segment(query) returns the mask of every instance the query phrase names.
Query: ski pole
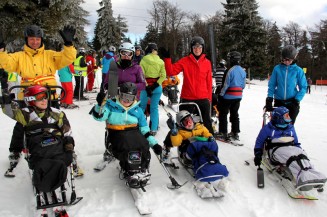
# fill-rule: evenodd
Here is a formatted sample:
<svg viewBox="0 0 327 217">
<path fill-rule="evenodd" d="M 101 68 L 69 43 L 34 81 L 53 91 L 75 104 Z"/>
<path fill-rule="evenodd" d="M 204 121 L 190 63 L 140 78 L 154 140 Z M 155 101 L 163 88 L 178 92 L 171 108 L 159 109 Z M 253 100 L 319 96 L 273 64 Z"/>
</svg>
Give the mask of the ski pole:
<svg viewBox="0 0 327 217">
<path fill-rule="evenodd" d="M 187 183 L 187 181 L 182 185 L 179 184 L 171 174 L 168 170 L 164 164 L 162 160 L 159 156 L 155 154 L 159 161 L 159 162 L 164 169 L 170 180 L 172 185 L 175 189 L 177 189 L 181 187 L 185 184 Z"/>
</svg>

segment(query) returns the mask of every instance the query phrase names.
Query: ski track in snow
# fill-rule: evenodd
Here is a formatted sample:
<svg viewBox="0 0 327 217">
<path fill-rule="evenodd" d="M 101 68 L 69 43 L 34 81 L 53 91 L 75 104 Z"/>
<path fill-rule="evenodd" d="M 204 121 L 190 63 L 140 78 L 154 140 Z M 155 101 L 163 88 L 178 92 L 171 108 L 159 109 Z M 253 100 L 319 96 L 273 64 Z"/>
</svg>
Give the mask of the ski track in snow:
<svg viewBox="0 0 327 217">
<path fill-rule="evenodd" d="M 326 192 L 318 193 L 319 201 L 305 201 L 291 199 L 275 178 L 265 170 L 265 186 L 262 190 L 256 187 L 256 168 L 253 163 L 253 147 L 262 123 L 262 109 L 264 105 L 267 89 L 267 81 L 254 81 L 256 85 L 247 86 L 244 92 L 244 97 L 241 103 L 240 112 L 241 130 L 240 137 L 245 146 L 239 147 L 222 143 L 218 141 L 220 161 L 227 166 L 230 173 L 228 185 L 222 198 L 210 199 L 202 199 L 198 197 L 192 183 L 192 178 L 181 166 L 179 170 L 169 170 L 174 178 L 181 184 L 188 180 L 187 184 L 180 189 L 172 190 L 165 186 L 171 182 L 155 156 L 152 156 L 150 168 L 151 175 L 151 184 L 146 187 L 147 204 L 152 211 L 151 217 L 192 217 L 215 216 L 269 217 L 282 216 L 310 217 L 325 216 L 327 208 L 327 199 Z M 68 207 L 67 211 L 70 217 L 85 217 L 89 216 L 106 217 L 139 216 L 131 194 L 124 181 L 119 179 L 118 161 L 112 161 L 102 172 L 96 172 L 92 169 L 102 157 L 104 146 L 105 123 L 96 122 L 88 113 L 92 106 L 88 101 L 81 101 L 79 109 L 65 110 L 73 130 L 78 158 L 78 162 L 85 172 L 84 177 L 75 179 L 76 191 L 77 195 L 85 198 L 74 206 Z M 306 95 L 301 104 L 301 109 L 295 126 L 301 143 L 315 167 L 327 175 L 327 160 L 325 156 L 327 152 L 327 140 L 325 136 L 327 125 L 327 112 L 326 97 L 327 87 L 312 87 L 312 95 Z M 16 177 L 11 179 L 2 176 L 0 188 L 1 193 L 0 206 L 0 216 L 15 217 L 36 216 L 35 201 L 27 165 L 23 157 L 15 170 Z M 1 113 L 0 118 L 1 135 L 0 140 L 0 166 L 3 174 L 8 166 L 8 148 L 15 122 Z M 160 130 L 156 137 L 161 145 L 168 131 L 166 124 L 167 116 L 164 110 L 159 105 L 160 115 Z M 163 101 L 167 104 L 167 98 L 162 96 Z M 176 148 L 171 155 L 176 156 Z M 245 165 L 245 161 L 249 161 L 250 165 Z M 68 193 L 68 201 L 71 195 Z M 91 93 L 86 95 L 96 95 Z"/>
</svg>

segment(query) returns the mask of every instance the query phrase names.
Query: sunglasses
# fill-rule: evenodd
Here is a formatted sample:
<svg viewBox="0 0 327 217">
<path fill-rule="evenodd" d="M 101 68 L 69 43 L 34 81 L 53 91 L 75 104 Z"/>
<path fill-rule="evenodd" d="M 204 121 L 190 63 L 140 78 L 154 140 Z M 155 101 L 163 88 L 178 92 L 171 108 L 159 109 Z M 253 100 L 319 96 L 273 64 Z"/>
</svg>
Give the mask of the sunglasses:
<svg viewBox="0 0 327 217">
<path fill-rule="evenodd" d="M 48 98 L 48 94 L 45 92 L 41 92 L 43 93 L 40 93 L 34 96 L 25 97 L 25 100 L 28 101 L 40 101 L 47 100 Z"/>
<path fill-rule="evenodd" d="M 194 45 L 193 44 L 192 49 L 202 49 L 204 47 L 201 45 Z"/>
<path fill-rule="evenodd" d="M 131 51 L 125 50 L 121 50 L 120 53 L 121 56 L 126 56 L 130 57 L 133 56 L 133 52 Z"/>
<path fill-rule="evenodd" d="M 124 93 L 120 93 L 119 96 L 121 100 L 127 103 L 133 102 L 135 99 L 135 95 Z"/>
</svg>

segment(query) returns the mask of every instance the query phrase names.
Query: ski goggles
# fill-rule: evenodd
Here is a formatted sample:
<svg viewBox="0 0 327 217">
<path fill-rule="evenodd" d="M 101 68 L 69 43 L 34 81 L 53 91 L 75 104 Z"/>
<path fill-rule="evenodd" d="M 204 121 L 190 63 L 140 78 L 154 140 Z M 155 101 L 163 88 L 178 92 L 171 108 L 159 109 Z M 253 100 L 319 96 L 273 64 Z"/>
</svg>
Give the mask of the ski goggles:
<svg viewBox="0 0 327 217">
<path fill-rule="evenodd" d="M 186 127 L 192 124 L 193 123 L 193 119 L 191 115 L 190 115 L 186 117 L 181 121 L 183 126 Z"/>
<path fill-rule="evenodd" d="M 120 93 L 119 96 L 121 100 L 127 103 L 133 102 L 135 99 L 135 95 L 131 94 L 124 93 Z"/>
<path fill-rule="evenodd" d="M 195 44 L 197 45 L 193 45 L 192 48 L 193 49 L 200 49 L 201 48 L 202 50 L 203 46 L 199 44 Z"/>
<path fill-rule="evenodd" d="M 133 56 L 133 51 L 125 50 L 121 50 L 120 53 L 121 56 L 126 56 L 130 57 Z"/>
<path fill-rule="evenodd" d="M 293 60 L 294 59 L 285 58 L 281 61 L 286 62 L 287 61 L 292 62 Z"/>
<path fill-rule="evenodd" d="M 49 97 L 47 92 L 41 92 L 41 93 L 34 95 L 36 96 L 31 96 L 25 97 L 25 100 L 29 102 L 32 101 L 42 101 L 49 98 Z"/>
<path fill-rule="evenodd" d="M 283 118 L 286 123 L 290 123 L 292 120 L 289 115 L 289 113 L 285 113 L 283 116 Z"/>
</svg>

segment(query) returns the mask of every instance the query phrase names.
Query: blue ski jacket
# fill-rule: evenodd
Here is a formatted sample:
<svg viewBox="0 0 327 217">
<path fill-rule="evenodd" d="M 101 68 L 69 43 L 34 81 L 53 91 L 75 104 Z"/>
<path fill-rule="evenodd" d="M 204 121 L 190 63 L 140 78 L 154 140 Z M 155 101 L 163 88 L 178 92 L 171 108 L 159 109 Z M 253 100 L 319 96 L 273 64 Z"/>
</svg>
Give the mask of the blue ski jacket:
<svg viewBox="0 0 327 217">
<path fill-rule="evenodd" d="M 294 138 L 294 145 L 298 147 L 300 147 L 301 144 L 298 141 L 298 139 L 294 126 L 295 125 L 289 124 L 286 129 L 281 129 L 276 127 L 270 122 L 264 126 L 260 131 L 256 139 L 256 141 L 254 149 L 264 149 L 264 145 L 267 139 L 274 139 L 282 137 L 289 136 Z"/>
<path fill-rule="evenodd" d="M 220 94 L 225 99 L 241 99 L 242 97 L 243 89 L 245 88 L 246 82 L 246 74 L 242 67 L 238 65 L 236 65 L 231 68 L 228 71 L 225 78 Z"/>
<path fill-rule="evenodd" d="M 93 115 L 94 119 L 98 121 L 106 121 L 107 125 L 107 128 L 117 130 L 122 130 L 134 127 L 138 127 L 143 136 L 144 135 L 150 132 L 150 129 L 145 118 L 144 112 L 139 105 L 139 102 L 135 101 L 131 106 L 127 108 L 122 105 L 116 97 L 116 102 L 111 99 L 107 100 L 105 105 L 102 109 L 103 116 L 97 118 Z M 147 138 L 151 148 L 158 143 L 155 138 L 151 134 Z M 99 105 L 95 105 L 95 111 L 99 114 L 100 107 Z"/>
<path fill-rule="evenodd" d="M 102 72 L 103 74 L 107 74 L 108 73 L 111 61 L 114 61 L 114 53 L 112 52 L 107 52 L 102 59 Z"/>
<path fill-rule="evenodd" d="M 268 96 L 280 100 L 288 100 L 294 98 L 300 102 L 306 94 L 307 88 L 307 83 L 305 75 L 303 70 L 295 63 L 288 66 L 284 64 L 279 64 L 274 67 L 273 71 L 268 84 Z"/>
</svg>

